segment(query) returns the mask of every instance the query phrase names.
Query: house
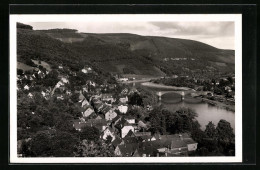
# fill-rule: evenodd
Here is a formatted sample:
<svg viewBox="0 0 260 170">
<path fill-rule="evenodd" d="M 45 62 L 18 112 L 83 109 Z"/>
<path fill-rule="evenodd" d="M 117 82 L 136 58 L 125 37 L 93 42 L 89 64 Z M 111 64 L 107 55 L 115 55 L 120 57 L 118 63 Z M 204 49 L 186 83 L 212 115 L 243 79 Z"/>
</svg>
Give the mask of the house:
<svg viewBox="0 0 260 170">
<path fill-rule="evenodd" d="M 57 88 L 61 88 L 59 87 L 64 86 L 64 83 L 62 81 L 59 81 L 56 85 L 55 87 Z"/>
<path fill-rule="evenodd" d="M 81 71 L 84 73 L 87 73 L 87 71 L 84 67 Z"/>
<path fill-rule="evenodd" d="M 117 125 L 117 123 L 121 121 L 122 117 L 118 115 L 113 119 L 112 119 L 111 123 L 113 126 Z"/>
<path fill-rule="evenodd" d="M 86 122 L 82 122 L 79 118 L 78 120 L 74 120 L 73 123 L 73 128 L 74 126 L 75 130 L 80 131 L 82 131 L 82 127 L 83 129 L 86 125 L 87 126 Z"/>
<path fill-rule="evenodd" d="M 85 66 L 81 71 L 86 74 L 87 73 L 92 73 L 92 68 L 90 67 Z"/>
<path fill-rule="evenodd" d="M 152 132 L 136 132 L 133 134 L 137 137 L 142 136 L 151 136 L 152 138 L 151 133 Z"/>
<path fill-rule="evenodd" d="M 65 84 L 69 83 L 69 80 L 67 78 L 63 77 L 62 76 L 61 81 Z"/>
<path fill-rule="evenodd" d="M 121 138 L 123 138 L 127 135 L 130 130 L 134 132 L 135 132 L 135 130 L 133 126 L 131 125 L 126 125 L 122 127 L 121 130 Z"/>
<path fill-rule="evenodd" d="M 93 119 L 99 120 L 104 119 L 104 116 L 100 114 L 99 115 L 95 115 L 97 116 Z"/>
<path fill-rule="evenodd" d="M 84 128 L 86 126 L 95 127 L 101 131 L 105 129 L 105 127 L 109 126 L 108 125 L 108 123 L 103 119 L 99 120 L 93 119 L 89 119 L 86 121 L 85 122 L 83 118 L 83 120 L 77 119 L 78 120 L 73 120 L 73 126 L 77 131 L 81 131 L 83 127 Z"/>
<path fill-rule="evenodd" d="M 29 98 L 32 98 L 33 96 L 30 92 L 28 95 Z"/>
<path fill-rule="evenodd" d="M 133 131 L 131 130 L 130 130 L 125 137 L 124 140 L 126 140 L 126 138 L 133 137 L 137 139 Z"/>
<path fill-rule="evenodd" d="M 131 117 L 125 117 L 125 120 L 130 124 L 135 124 L 135 119 Z"/>
<path fill-rule="evenodd" d="M 116 136 L 115 135 L 114 130 L 110 127 L 105 127 L 105 128 L 101 134 L 101 136 L 100 137 L 104 140 L 106 140 L 108 136 L 111 136 L 112 138 L 111 142 L 114 141 Z"/>
<path fill-rule="evenodd" d="M 101 99 L 103 101 L 108 101 L 106 102 L 110 101 L 111 103 L 116 101 L 115 100 L 115 99 L 112 94 L 108 93 L 104 94 L 102 94 Z"/>
<path fill-rule="evenodd" d="M 147 126 L 143 121 L 139 120 L 137 124 L 138 128 L 141 129 L 147 129 Z"/>
<path fill-rule="evenodd" d="M 95 119 L 88 119 L 86 122 L 87 126 L 93 127 L 92 126 L 97 128 L 98 129 L 100 130 L 98 131 L 103 131 L 105 128 L 109 126 L 109 122 L 108 122 L 104 119 L 99 119 L 101 120 L 97 119 L 99 120 Z"/>
<path fill-rule="evenodd" d="M 90 107 L 88 107 L 87 110 L 86 109 L 83 113 L 82 111 L 82 116 L 85 118 L 89 118 L 95 116 L 96 114 L 92 108 Z"/>
<path fill-rule="evenodd" d="M 118 156 L 125 157 L 129 157 L 133 156 L 136 151 L 138 147 L 138 144 L 136 143 L 131 143 L 129 144 L 122 144 L 117 146 L 114 152 L 115 155 Z"/>
<path fill-rule="evenodd" d="M 60 95 L 56 97 L 58 98 L 56 99 L 60 100 L 64 100 L 64 99 L 63 95 Z"/>
<path fill-rule="evenodd" d="M 42 96 L 45 97 L 46 95 L 47 94 L 43 91 L 41 91 Z"/>
<path fill-rule="evenodd" d="M 103 110 L 106 105 L 102 104 L 104 103 L 98 102 L 94 102 L 94 106 L 97 111 L 97 112 L 101 112 Z"/>
<path fill-rule="evenodd" d="M 114 110 L 110 109 L 110 110 L 104 113 L 105 117 L 106 120 L 110 120 L 114 119 L 117 115 L 117 114 Z"/>
<path fill-rule="evenodd" d="M 71 95 L 71 91 L 70 90 L 66 90 L 66 94 L 69 95 Z"/>
<path fill-rule="evenodd" d="M 127 96 L 119 98 L 119 100 L 120 102 L 125 104 L 126 103 L 128 102 L 128 97 Z"/>
<path fill-rule="evenodd" d="M 79 102 L 83 102 L 81 101 L 85 100 L 85 96 L 81 93 L 83 92 L 80 92 L 79 97 Z"/>
<path fill-rule="evenodd" d="M 82 88 L 83 92 L 88 92 L 88 87 L 84 87 Z"/>
<path fill-rule="evenodd" d="M 31 88 L 27 85 L 25 85 L 24 88 L 25 90 L 29 90 Z"/>
<path fill-rule="evenodd" d="M 119 105 L 118 108 L 119 111 L 124 114 L 127 112 L 128 108 L 128 106 L 124 105 Z"/>
<path fill-rule="evenodd" d="M 85 106 L 85 105 L 89 106 L 90 105 L 88 101 L 85 99 L 83 99 L 81 107 Z"/>
<path fill-rule="evenodd" d="M 123 140 L 119 137 L 117 135 L 113 141 L 112 140 L 112 145 L 114 148 L 115 150 L 117 146 L 121 144 L 122 144 Z"/>
<path fill-rule="evenodd" d="M 121 94 L 125 95 L 128 94 L 128 90 L 129 89 L 125 88 L 121 91 Z"/>
<path fill-rule="evenodd" d="M 189 151 L 195 151 L 197 148 L 197 142 L 194 141 L 188 134 L 184 133 L 183 134 L 167 135 L 161 135 L 159 140 L 154 141 L 152 142 L 160 141 L 163 146 L 160 149 L 159 147 L 161 153 L 162 151 L 166 156 L 169 155 L 175 156 L 180 155 L 187 155 Z M 163 148 L 168 148 L 166 149 L 163 152 Z"/>
<path fill-rule="evenodd" d="M 122 82 L 128 81 L 128 78 L 119 78 L 118 80 Z"/>
</svg>

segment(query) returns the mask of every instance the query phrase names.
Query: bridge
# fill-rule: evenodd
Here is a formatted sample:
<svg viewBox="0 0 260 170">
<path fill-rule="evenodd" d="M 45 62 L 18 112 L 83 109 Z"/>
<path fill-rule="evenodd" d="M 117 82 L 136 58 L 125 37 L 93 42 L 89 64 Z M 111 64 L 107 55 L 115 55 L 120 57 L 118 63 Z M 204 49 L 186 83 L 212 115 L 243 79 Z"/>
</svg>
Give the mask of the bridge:
<svg viewBox="0 0 260 170">
<path fill-rule="evenodd" d="M 160 91 L 156 92 L 156 94 L 159 98 L 159 100 L 161 100 L 161 96 L 163 96 L 165 94 L 171 93 L 175 93 L 180 95 L 182 99 L 183 100 L 185 96 L 193 92 L 192 90 L 188 90 L 184 91 Z"/>
<path fill-rule="evenodd" d="M 194 97 L 197 96 L 211 94 L 212 96 L 214 95 L 213 92 L 209 91 L 199 91 L 187 90 L 183 90 L 181 91 L 160 91 L 156 92 L 156 94 L 159 98 L 159 100 L 161 100 L 161 96 L 165 95 L 163 94 L 174 93 L 179 94 L 182 100 L 184 100 L 184 97 L 189 94 L 192 94 L 190 95 Z"/>
</svg>

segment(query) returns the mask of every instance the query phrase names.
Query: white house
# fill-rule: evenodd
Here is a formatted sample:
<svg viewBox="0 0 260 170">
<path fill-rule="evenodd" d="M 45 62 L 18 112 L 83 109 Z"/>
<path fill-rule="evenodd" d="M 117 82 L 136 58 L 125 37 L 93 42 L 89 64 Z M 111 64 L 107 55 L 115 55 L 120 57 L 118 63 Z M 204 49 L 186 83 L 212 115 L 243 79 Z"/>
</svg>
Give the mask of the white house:
<svg viewBox="0 0 260 170">
<path fill-rule="evenodd" d="M 92 108 L 88 108 L 87 110 L 82 113 L 84 115 L 82 116 L 86 118 L 90 116 L 90 115 L 95 113 L 93 109 Z"/>
<path fill-rule="evenodd" d="M 128 108 L 129 107 L 125 105 L 121 105 L 117 107 L 119 108 L 118 109 L 120 112 L 125 114 L 127 112 Z"/>
<path fill-rule="evenodd" d="M 88 101 L 85 99 L 84 99 L 82 103 L 82 107 L 86 105 L 90 105 Z"/>
<path fill-rule="evenodd" d="M 116 111 L 115 113 L 114 110 L 110 109 L 109 111 L 105 113 L 105 118 L 106 120 L 110 120 L 114 119 L 117 115 Z"/>
<path fill-rule="evenodd" d="M 123 82 L 124 81 L 128 81 L 128 78 L 118 78 L 120 79 L 118 80 Z"/>
<path fill-rule="evenodd" d="M 46 95 L 46 94 L 43 90 L 41 93 L 44 98 Z"/>
<path fill-rule="evenodd" d="M 57 96 L 57 99 L 61 100 L 65 100 L 64 99 L 63 95 L 59 95 L 61 96 Z"/>
<path fill-rule="evenodd" d="M 28 95 L 29 98 L 32 98 L 33 96 L 30 92 Z"/>
<path fill-rule="evenodd" d="M 29 86 L 27 85 L 25 85 L 24 88 L 25 90 L 29 90 Z"/>
<path fill-rule="evenodd" d="M 133 118 L 125 118 L 126 121 L 130 124 L 134 124 L 135 123 L 135 119 Z M 133 132 L 134 132 L 134 131 L 133 130 Z"/>
<path fill-rule="evenodd" d="M 85 68 L 81 70 L 83 73 L 87 73 L 87 70 Z"/>
<path fill-rule="evenodd" d="M 115 140 L 115 135 L 113 130 L 111 129 L 113 128 L 108 127 L 107 126 L 101 134 L 101 138 L 105 140 L 106 140 L 108 136 L 111 136 L 112 138 L 111 142 Z"/>
<path fill-rule="evenodd" d="M 135 132 L 134 127 L 130 125 L 128 125 L 124 126 L 121 130 L 121 138 L 123 138 L 127 135 L 130 130 L 132 130 L 132 132 Z"/>
<path fill-rule="evenodd" d="M 66 84 L 67 83 L 69 83 L 69 80 L 67 78 L 63 77 L 62 76 L 61 81 Z"/>
</svg>

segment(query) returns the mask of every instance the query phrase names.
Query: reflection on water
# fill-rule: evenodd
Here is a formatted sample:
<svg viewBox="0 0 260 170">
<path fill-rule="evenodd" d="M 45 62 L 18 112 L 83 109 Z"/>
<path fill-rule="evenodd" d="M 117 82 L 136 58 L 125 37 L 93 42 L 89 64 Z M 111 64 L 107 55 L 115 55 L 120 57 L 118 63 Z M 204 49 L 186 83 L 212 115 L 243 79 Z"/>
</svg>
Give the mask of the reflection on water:
<svg viewBox="0 0 260 170">
<path fill-rule="evenodd" d="M 215 106 L 213 106 L 203 102 L 197 101 L 195 101 L 199 99 L 196 99 L 186 96 L 186 100 L 182 101 L 180 99 L 180 95 L 177 95 L 173 93 L 169 95 L 165 95 L 165 97 L 162 96 L 162 102 L 161 100 L 159 104 L 163 104 L 168 110 L 172 111 L 176 111 L 178 108 L 183 107 L 188 107 L 194 110 L 198 113 L 198 115 L 197 119 L 201 126 L 201 129 L 204 130 L 209 121 L 212 121 L 217 127 L 219 120 L 224 119 L 229 122 L 230 122 L 231 126 L 234 130 L 235 132 L 235 113 L 231 111 L 227 111 L 226 109 L 219 108 Z M 148 88 L 153 91 L 164 91 L 169 89 L 156 88 L 154 87 L 149 87 L 145 87 Z M 143 86 L 139 83 L 136 83 L 135 86 Z"/>
<path fill-rule="evenodd" d="M 230 122 L 232 128 L 235 130 L 235 113 L 231 111 L 228 111 L 224 109 L 209 105 L 210 104 L 204 103 L 195 103 L 197 104 L 191 103 L 182 102 L 174 103 L 166 103 L 162 101 L 161 104 L 166 108 L 171 111 L 176 111 L 178 108 L 183 107 L 188 107 L 194 110 L 198 113 L 198 115 L 197 119 L 201 126 L 201 129 L 204 130 L 209 121 L 212 121 L 216 126 L 220 119 L 224 119 L 229 122 Z"/>
</svg>

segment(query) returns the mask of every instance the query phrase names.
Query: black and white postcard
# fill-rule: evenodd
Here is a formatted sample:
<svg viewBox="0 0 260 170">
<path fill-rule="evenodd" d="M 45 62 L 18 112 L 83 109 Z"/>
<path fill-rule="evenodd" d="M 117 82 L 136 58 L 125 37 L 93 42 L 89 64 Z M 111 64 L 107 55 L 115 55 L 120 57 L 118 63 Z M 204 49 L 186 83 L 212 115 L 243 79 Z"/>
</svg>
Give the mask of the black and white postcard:
<svg viewBox="0 0 260 170">
<path fill-rule="evenodd" d="M 10 108 L 10 163 L 197 163 L 242 162 L 242 18 L 240 14 L 106 14 L 79 14 L 75 15 L 10 15 L 10 100 L 12 104 Z"/>
</svg>

